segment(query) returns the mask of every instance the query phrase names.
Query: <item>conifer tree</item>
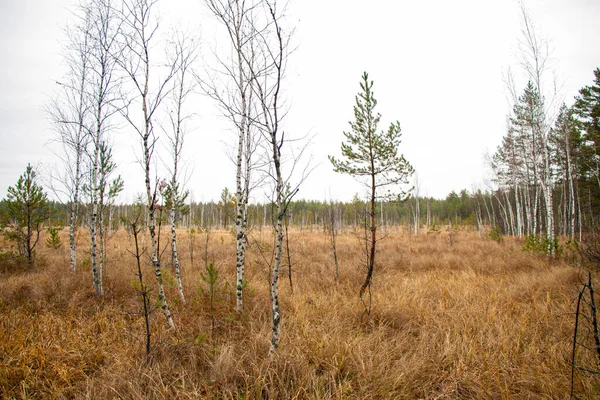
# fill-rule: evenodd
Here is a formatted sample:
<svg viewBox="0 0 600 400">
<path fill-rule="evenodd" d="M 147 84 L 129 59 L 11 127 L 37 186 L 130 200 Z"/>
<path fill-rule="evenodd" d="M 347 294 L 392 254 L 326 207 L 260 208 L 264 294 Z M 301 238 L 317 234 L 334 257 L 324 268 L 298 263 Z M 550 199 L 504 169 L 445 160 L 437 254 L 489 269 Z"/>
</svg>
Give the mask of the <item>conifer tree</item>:
<svg viewBox="0 0 600 400">
<path fill-rule="evenodd" d="M 375 210 L 377 199 L 403 198 L 406 194 L 399 186 L 408 183 L 409 178 L 413 173 L 413 168 L 403 155 L 397 153 L 401 140 L 401 130 L 399 121 L 391 123 L 387 130 L 377 131 L 381 115 L 374 112 L 377 102 L 372 91 L 373 81 L 369 81 L 368 73 L 364 72 L 360 83 L 361 91 L 355 98 L 356 102 L 354 109 L 355 122 L 350 122 L 351 132 L 343 132 L 347 142 L 341 144 L 342 160 L 329 155 L 335 171 L 351 175 L 359 179 L 369 189 L 368 230 L 371 238 L 366 238 L 368 245 L 367 272 L 365 280 L 360 289 L 361 299 L 368 288 L 370 293 L 375 262 L 377 235 L 376 215 Z M 365 312 L 370 313 L 370 300 Z"/>
<path fill-rule="evenodd" d="M 573 108 L 581 129 L 584 146 L 583 151 L 584 161 L 583 170 L 592 177 L 595 177 L 598 185 L 600 188 L 600 67 L 594 71 L 595 80 L 593 85 L 582 88 L 576 98 Z"/>
<path fill-rule="evenodd" d="M 16 185 L 8 188 L 5 205 L 0 220 L 4 235 L 6 239 L 16 243 L 18 247 L 19 255 L 25 256 L 29 264 L 33 264 L 35 248 L 39 240 L 40 234 L 43 228 L 43 224 L 50 218 L 50 209 L 47 196 L 42 187 L 37 182 L 37 175 L 33 167 L 28 163 L 24 174 L 19 177 Z"/>
</svg>

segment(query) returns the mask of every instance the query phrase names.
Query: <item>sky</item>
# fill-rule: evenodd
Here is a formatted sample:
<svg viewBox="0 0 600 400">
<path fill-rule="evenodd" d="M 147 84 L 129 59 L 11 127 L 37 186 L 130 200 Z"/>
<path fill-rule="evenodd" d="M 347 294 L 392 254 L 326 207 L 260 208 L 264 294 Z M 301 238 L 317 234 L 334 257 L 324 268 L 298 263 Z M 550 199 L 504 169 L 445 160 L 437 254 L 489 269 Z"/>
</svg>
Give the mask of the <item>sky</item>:
<svg viewBox="0 0 600 400">
<path fill-rule="evenodd" d="M 510 68 L 521 91 L 524 86 L 524 75 L 518 64 L 521 27 L 520 3 L 515 0 L 435 0 L 425 1 L 291 0 L 286 22 L 295 32 L 292 43 L 296 49 L 290 56 L 284 87 L 289 110 L 283 127 L 290 136 L 311 138 L 306 154 L 311 163 L 312 172 L 300 187 L 298 198 L 318 200 L 332 199 L 346 201 L 365 191 L 353 178 L 334 173 L 327 155 L 339 156 L 344 131 L 348 131 L 361 75 L 365 70 L 374 82 L 374 92 L 382 118 L 379 128 L 384 129 L 392 122 L 399 120 L 403 133 L 400 151 L 413 166 L 418 174 L 420 195 L 443 198 L 452 191 L 486 189 L 488 172 L 484 155 L 494 152 L 505 132 L 507 115 L 510 109 L 504 77 Z M 61 54 L 65 40 L 63 30 L 72 16 L 73 0 L 1 0 L 0 5 L 0 112 L 0 196 L 4 197 L 8 186 L 14 185 L 28 163 L 38 165 L 42 172 L 59 168 L 51 141 L 55 134 L 44 107 L 57 91 L 57 82 L 64 74 Z M 552 68 L 560 84 L 560 94 L 569 105 L 580 88 L 593 82 L 593 69 L 600 67 L 600 3 L 596 0 L 528 0 L 525 4 L 538 31 L 550 41 Z M 232 130 L 211 100 L 199 94 L 189 101 L 189 109 L 195 116 L 188 133 L 184 156 L 188 169 L 187 186 L 196 201 L 217 200 L 224 187 L 235 188 L 235 168 L 227 154 L 228 145 L 234 142 Z M 164 37 L 169 34 L 171 25 L 181 26 L 199 36 L 202 55 L 195 68 L 203 71 L 211 61 L 210 53 L 220 42 L 221 28 L 211 19 L 199 0 L 162 1 L 160 7 Z M 120 200 L 129 202 L 143 190 L 142 169 L 136 161 L 140 149 L 134 133 L 124 127 L 113 134 L 118 172 L 125 181 L 125 190 Z M 265 196 L 257 191 L 254 201 L 265 201 Z"/>
</svg>

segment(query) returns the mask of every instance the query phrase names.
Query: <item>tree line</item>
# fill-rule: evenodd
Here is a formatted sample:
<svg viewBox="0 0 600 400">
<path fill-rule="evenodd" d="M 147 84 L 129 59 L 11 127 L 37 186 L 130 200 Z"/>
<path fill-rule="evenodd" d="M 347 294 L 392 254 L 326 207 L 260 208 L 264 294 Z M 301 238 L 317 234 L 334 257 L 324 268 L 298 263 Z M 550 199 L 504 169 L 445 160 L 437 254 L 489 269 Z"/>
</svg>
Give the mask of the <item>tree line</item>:
<svg viewBox="0 0 600 400">
<path fill-rule="evenodd" d="M 366 274 L 360 292 L 368 316 L 377 242 L 391 232 L 436 234 L 444 227 L 474 229 L 482 234 L 493 228 L 507 235 L 538 237 L 550 257 L 555 255 L 558 235 L 581 241 L 595 229 L 600 209 L 600 69 L 596 69 L 594 83 L 581 89 L 572 106 L 556 106 L 557 96 L 546 83 L 546 50 L 524 9 L 523 63 L 528 82 L 520 95 L 511 76 L 507 78 L 513 101 L 503 142 L 490 159 L 494 187 L 483 190 L 452 192 L 442 200 L 420 195 L 418 178 L 410 189 L 414 169 L 399 151 L 401 130 L 397 121 L 380 131 L 373 84 L 366 72 L 362 75 L 349 129 L 341 146 L 341 157 L 329 156 L 334 171 L 353 176 L 364 185 L 366 196 L 357 195 L 349 202 L 296 199 L 299 187 L 310 171 L 299 162 L 307 147 L 282 130 L 287 108 L 285 100 L 285 74 L 293 29 L 286 19 L 284 6 L 275 0 L 204 0 L 207 11 L 219 24 L 227 40 L 224 52 L 216 52 L 209 69 L 198 71 L 198 42 L 195 36 L 176 31 L 167 37 L 157 15 L 158 0 L 83 0 L 75 11 L 75 21 L 67 28 L 64 61 L 67 69 L 47 110 L 56 132 L 54 137 L 61 166 L 47 175 L 45 184 L 60 202 L 49 201 L 31 165 L 0 205 L 2 230 L 7 238 L 19 243 L 18 252 L 32 262 L 41 229 L 66 226 L 69 231 L 69 268 L 73 273 L 82 265 L 77 259 L 77 230 L 87 228 L 93 291 L 98 298 L 104 297 L 103 280 L 107 241 L 113 232 L 124 227 L 136 234 L 147 231 L 149 242 L 148 256 L 157 286 L 158 304 L 170 329 L 175 327 L 163 282 L 159 242 L 162 231 L 168 233 L 179 298 L 185 304 L 177 247 L 177 228 L 230 230 L 236 241 L 236 312 L 244 312 L 245 254 L 253 230 L 271 229 L 274 239 L 274 257 L 269 267 L 272 333 L 269 354 L 273 354 L 279 345 L 281 312 L 279 308 L 278 282 L 285 251 L 289 260 L 288 227 L 330 233 L 335 255 L 335 234 L 353 232 L 364 241 Z M 183 176 L 184 145 L 195 110 L 189 109 L 190 97 L 199 92 L 213 99 L 236 134 L 231 158 L 236 168 L 234 190 L 224 189 L 219 200 L 200 204 L 191 200 Z M 128 130 L 138 141 L 136 160 L 143 174 L 144 190 L 135 204 L 115 204 L 125 184 L 118 174 L 113 152 L 116 130 Z M 259 203 L 249 202 L 258 187 L 269 188 L 270 197 Z M 136 248 L 140 284 L 143 288 L 140 248 Z M 147 306 L 147 291 L 142 290 L 143 303 Z"/>
<path fill-rule="evenodd" d="M 543 120 L 545 100 L 534 83 L 530 81 L 516 101 L 507 124 L 507 131 L 491 162 L 498 188 L 492 197 L 501 213 L 495 220 L 505 233 L 521 237 L 527 235 L 560 235 L 581 241 L 585 233 L 594 233 L 599 221 L 600 203 L 600 69 L 595 69 L 593 84 L 582 88 L 571 106 L 562 103 L 552 126 L 544 126 Z"/>
</svg>

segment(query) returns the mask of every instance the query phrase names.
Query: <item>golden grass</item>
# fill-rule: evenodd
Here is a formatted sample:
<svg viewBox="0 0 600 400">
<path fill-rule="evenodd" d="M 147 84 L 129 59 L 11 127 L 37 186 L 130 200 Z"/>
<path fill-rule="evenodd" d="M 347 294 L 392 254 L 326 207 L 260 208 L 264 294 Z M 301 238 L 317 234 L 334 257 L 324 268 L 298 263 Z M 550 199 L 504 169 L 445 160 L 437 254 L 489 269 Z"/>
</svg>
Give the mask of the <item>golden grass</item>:
<svg viewBox="0 0 600 400">
<path fill-rule="evenodd" d="M 363 278 L 362 255 L 356 239 L 349 235 L 339 236 L 340 281 L 336 286 L 329 238 L 323 234 L 294 231 L 291 236 L 295 292 L 291 293 L 286 275 L 281 275 L 282 339 L 278 353 L 271 359 L 267 357 L 270 335 L 270 309 L 266 266 L 256 244 L 249 249 L 247 264 L 247 284 L 244 315 L 234 314 L 235 245 L 230 232 L 214 232 L 210 235 L 209 256 L 221 270 L 215 306 L 216 327 L 212 337 L 209 301 L 200 273 L 204 265 L 204 235 L 195 234 L 194 265 L 190 265 L 190 235 L 181 230 L 179 246 L 187 304 L 180 304 L 168 265 L 169 251 L 163 253 L 168 295 L 175 315 L 176 330 L 168 331 L 159 309 L 152 314 L 153 351 L 148 359 L 144 356 L 142 305 L 134 288 L 134 260 L 127 252 L 133 244 L 123 231 L 110 241 L 105 299 L 94 299 L 89 267 L 80 267 L 76 274 L 69 273 L 65 248 L 55 251 L 39 247 L 38 266 L 31 270 L 0 274 L 0 398 L 114 398 L 145 399 L 252 398 L 287 399 L 355 398 L 448 399 L 567 398 L 569 390 L 571 341 L 574 309 L 580 270 L 564 263 L 549 264 L 545 260 L 519 251 L 519 244 L 509 239 L 501 245 L 468 232 L 456 234 L 453 246 L 445 235 L 392 235 L 379 243 L 371 319 L 366 322 L 357 293 Z M 579 374 L 576 388 L 583 399 L 600 395 L 599 382 Z M 267 232 L 252 234 L 267 253 L 271 237 Z M 154 285 L 154 276 L 146 261 L 145 280 Z M 88 257 L 81 242 L 80 260 Z"/>
</svg>

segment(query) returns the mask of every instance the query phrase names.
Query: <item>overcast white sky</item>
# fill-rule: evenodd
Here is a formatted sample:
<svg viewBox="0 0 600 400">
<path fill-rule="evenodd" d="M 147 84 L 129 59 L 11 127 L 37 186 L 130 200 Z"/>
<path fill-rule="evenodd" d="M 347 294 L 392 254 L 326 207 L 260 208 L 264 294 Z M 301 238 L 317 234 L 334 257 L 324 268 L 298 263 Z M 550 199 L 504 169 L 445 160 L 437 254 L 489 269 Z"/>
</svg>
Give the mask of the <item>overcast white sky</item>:
<svg viewBox="0 0 600 400">
<path fill-rule="evenodd" d="M 315 135 L 310 150 L 316 168 L 300 190 L 298 198 L 347 200 L 363 189 L 350 178 L 333 173 L 327 154 L 338 155 L 344 132 L 353 116 L 352 108 L 362 72 L 367 70 L 375 83 L 374 89 L 382 119 L 381 128 L 396 120 L 400 121 L 403 133 L 402 152 L 418 172 L 422 195 L 445 197 L 449 192 L 481 186 L 485 172 L 483 153 L 494 151 L 505 131 L 505 119 L 509 109 L 503 75 L 511 64 L 516 75 L 517 45 L 520 33 L 520 12 L 517 0 L 396 1 L 384 0 L 296 0 L 290 5 L 289 21 L 296 24 L 295 44 L 298 48 L 289 61 L 286 89 L 290 110 L 284 129 L 298 136 L 308 134 Z M 0 196 L 5 196 L 8 185 L 13 185 L 28 163 L 50 165 L 56 163 L 47 145 L 53 134 L 51 125 L 43 109 L 62 75 L 61 52 L 62 31 L 69 17 L 72 0 L 0 0 Z M 570 103 L 581 87 L 592 83 L 593 70 L 600 66 L 600 2 L 596 0 L 529 0 L 526 4 L 537 27 L 552 42 L 554 69 L 562 82 L 565 101 Z M 185 156 L 194 171 L 188 185 L 197 200 L 217 199 L 223 187 L 234 188 L 234 168 L 225 154 L 225 143 L 232 139 L 216 109 L 205 99 L 194 103 L 196 129 L 189 133 Z M 204 50 L 213 46 L 215 24 L 207 21 L 199 0 L 163 1 L 161 7 L 165 23 L 175 20 L 201 34 Z M 134 133 L 124 130 L 114 137 L 119 173 L 125 178 L 126 190 L 123 200 L 130 201 L 141 188 L 142 169 L 135 163 L 136 143 Z"/>
</svg>

